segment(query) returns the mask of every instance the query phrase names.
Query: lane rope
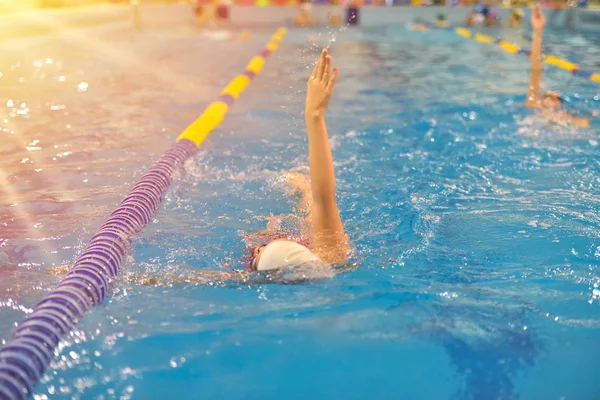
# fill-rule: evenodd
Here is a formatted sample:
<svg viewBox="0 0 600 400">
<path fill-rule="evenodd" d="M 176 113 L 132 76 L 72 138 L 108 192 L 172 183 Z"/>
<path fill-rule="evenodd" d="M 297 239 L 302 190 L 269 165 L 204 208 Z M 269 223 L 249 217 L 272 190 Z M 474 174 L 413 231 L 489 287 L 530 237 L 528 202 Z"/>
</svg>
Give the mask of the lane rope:
<svg viewBox="0 0 600 400">
<path fill-rule="evenodd" d="M 492 44 L 496 45 L 508 53 L 522 55 L 530 57 L 532 51 L 524 49 L 515 44 L 500 38 L 494 38 L 491 36 L 475 32 L 463 27 L 440 27 L 430 22 L 419 19 L 416 19 L 415 22 L 423 25 L 430 29 L 435 29 L 452 30 L 457 34 L 465 38 L 474 40 L 481 43 Z M 600 84 L 600 74 L 590 71 L 582 70 L 578 64 L 569 61 L 553 55 L 543 55 L 543 62 L 554 66 L 569 72 L 574 76 L 595 82 Z"/>
<path fill-rule="evenodd" d="M 221 93 L 217 100 L 210 104 L 196 121 L 191 124 L 177 139 L 175 143 L 139 181 L 93 237 L 70 271 L 57 287 L 38 303 L 34 309 L 16 329 L 11 338 L 0 350 L 0 400 L 23 400 L 33 395 L 33 391 L 56 353 L 61 338 L 68 334 L 89 309 L 102 303 L 108 294 L 131 247 L 131 237 L 142 230 L 151 220 L 170 185 L 173 172 L 179 168 L 187 158 L 193 155 L 204 140 L 223 120 L 229 108 L 246 88 L 252 79 L 260 73 L 268 56 L 275 51 L 288 31 L 288 27 L 282 27 L 277 30 L 263 50 L 250 61 L 243 73 L 232 80 Z"/>
</svg>

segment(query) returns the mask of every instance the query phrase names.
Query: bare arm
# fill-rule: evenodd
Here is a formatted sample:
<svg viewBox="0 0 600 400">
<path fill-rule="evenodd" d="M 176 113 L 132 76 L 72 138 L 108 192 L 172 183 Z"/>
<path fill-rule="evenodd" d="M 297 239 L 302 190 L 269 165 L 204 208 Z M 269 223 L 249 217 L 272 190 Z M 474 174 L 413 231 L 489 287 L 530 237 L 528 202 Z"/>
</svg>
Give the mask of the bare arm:
<svg viewBox="0 0 600 400">
<path fill-rule="evenodd" d="M 309 146 L 309 162 L 311 178 L 312 202 L 311 206 L 312 224 L 312 235 L 316 254 L 324 261 L 330 263 L 341 263 L 346 261 L 348 257 L 348 243 L 340 217 L 336 197 L 336 190 L 333 163 L 325 119 L 325 115 L 338 74 L 337 68 L 331 74 L 331 57 L 327 54 L 327 50 L 323 50 L 310 78 L 308 83 L 305 114 Z"/>
<path fill-rule="evenodd" d="M 249 274 L 244 271 L 234 271 L 230 272 L 211 270 L 193 270 L 183 274 L 168 273 L 164 274 L 150 274 L 134 270 L 124 274 L 122 278 L 125 282 L 132 283 L 139 285 L 150 286 L 167 286 L 184 283 L 191 284 L 215 284 L 236 281 L 244 281 L 248 279 Z M 62 266 L 48 269 L 47 273 L 58 276 L 67 275 L 73 265 L 64 265 Z"/>
<path fill-rule="evenodd" d="M 590 126 L 590 122 L 588 118 L 582 117 L 573 116 L 570 122 L 574 125 L 581 128 L 589 128 Z"/>
<path fill-rule="evenodd" d="M 531 70 L 527 100 L 527 106 L 538 108 L 540 107 L 540 96 L 542 72 L 542 39 L 545 22 L 545 19 L 539 6 L 536 6 L 533 11 L 531 19 L 533 29 L 533 33 L 531 53 Z"/>
</svg>

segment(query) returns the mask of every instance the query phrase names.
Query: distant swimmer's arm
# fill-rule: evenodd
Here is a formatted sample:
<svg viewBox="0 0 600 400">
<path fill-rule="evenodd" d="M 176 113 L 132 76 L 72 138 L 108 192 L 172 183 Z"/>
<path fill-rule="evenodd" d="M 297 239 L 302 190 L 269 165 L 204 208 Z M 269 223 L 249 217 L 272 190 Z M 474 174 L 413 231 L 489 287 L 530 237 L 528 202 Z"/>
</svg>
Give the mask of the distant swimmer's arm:
<svg viewBox="0 0 600 400">
<path fill-rule="evenodd" d="M 315 252 L 323 261 L 333 264 L 342 263 L 347 260 L 349 247 L 339 213 L 336 196 L 336 188 L 334 170 L 331 151 L 325 119 L 325 113 L 328 107 L 338 74 L 337 68 L 331 69 L 331 58 L 325 48 L 321 54 L 308 82 L 305 109 L 305 116 L 308 135 L 309 149 L 309 163 L 311 179 L 312 202 L 311 206 L 312 224 L 312 236 Z"/>
<path fill-rule="evenodd" d="M 236 281 L 246 281 L 249 275 L 246 271 L 234 271 L 228 272 L 224 271 L 202 270 L 193 270 L 183 274 L 170 273 L 163 275 L 151 275 L 146 273 L 136 272 L 130 272 L 124 276 L 125 281 L 139 285 L 160 286 L 169 286 L 175 284 L 219 284 Z"/>
<path fill-rule="evenodd" d="M 570 124 L 582 128 L 590 128 L 590 122 L 588 118 L 584 117 L 576 116 L 567 112 L 568 111 L 560 111 L 542 112 L 542 115 L 550 121 L 555 123 L 561 125 L 565 126 Z"/>
<path fill-rule="evenodd" d="M 193 270 L 183 274 L 168 273 L 164 274 L 151 274 L 139 271 L 129 271 L 123 275 L 124 282 L 133 283 L 138 285 L 151 286 L 167 286 L 180 283 L 195 284 L 202 284 L 221 283 L 235 281 L 243 281 L 247 280 L 249 273 L 245 271 L 233 271 L 229 272 L 225 271 L 201 270 Z M 52 275 L 61 276 L 66 275 L 70 270 L 73 265 L 65 265 L 48 269 L 46 272 Z"/>
<path fill-rule="evenodd" d="M 465 26 L 470 27 L 472 24 L 472 13 L 469 13 L 465 19 L 464 24 Z"/>
<path fill-rule="evenodd" d="M 590 126 L 590 122 L 588 118 L 582 117 L 577 117 L 575 116 L 571 118 L 570 122 L 574 125 L 581 128 L 589 128 Z"/>
<path fill-rule="evenodd" d="M 426 25 L 421 24 L 415 24 L 412 26 L 412 30 L 418 32 L 425 32 L 430 30 L 425 26 Z"/>
<path fill-rule="evenodd" d="M 528 93 L 527 96 L 527 105 L 530 107 L 540 108 L 540 92 L 542 73 L 542 39 L 545 23 L 545 18 L 538 4 L 534 9 L 532 14 L 531 21 L 533 29 L 533 33 L 531 53 L 531 70 Z"/>
</svg>

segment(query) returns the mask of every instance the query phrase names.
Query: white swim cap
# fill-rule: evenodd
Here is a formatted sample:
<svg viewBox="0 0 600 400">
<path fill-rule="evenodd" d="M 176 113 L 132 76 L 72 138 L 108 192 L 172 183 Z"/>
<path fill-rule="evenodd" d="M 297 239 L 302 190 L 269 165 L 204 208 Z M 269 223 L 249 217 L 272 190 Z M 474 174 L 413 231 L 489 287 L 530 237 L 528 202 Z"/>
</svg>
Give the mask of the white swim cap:
<svg viewBox="0 0 600 400">
<path fill-rule="evenodd" d="M 475 15 L 473 19 L 475 24 L 481 24 L 485 21 L 485 17 L 481 14 L 479 14 L 479 13 Z"/>
<path fill-rule="evenodd" d="M 298 243 L 287 240 L 277 240 L 268 244 L 263 250 L 261 254 L 256 267 L 257 271 L 265 271 L 283 268 L 292 268 L 311 263 L 325 264 L 319 257 L 306 247 Z"/>
</svg>

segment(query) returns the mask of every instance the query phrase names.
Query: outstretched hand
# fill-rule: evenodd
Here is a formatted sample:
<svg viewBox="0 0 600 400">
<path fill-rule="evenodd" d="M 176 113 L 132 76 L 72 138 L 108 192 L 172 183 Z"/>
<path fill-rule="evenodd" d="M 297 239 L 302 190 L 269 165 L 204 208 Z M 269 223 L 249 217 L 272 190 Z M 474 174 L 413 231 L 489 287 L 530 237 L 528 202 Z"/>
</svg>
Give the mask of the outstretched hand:
<svg viewBox="0 0 600 400">
<path fill-rule="evenodd" d="M 539 31 L 544 29 L 545 23 L 545 18 L 543 14 L 539 5 L 536 5 L 533 10 L 531 18 L 531 21 L 533 29 Z"/>
<path fill-rule="evenodd" d="M 324 48 L 313 70 L 308 82 L 305 110 L 305 114 L 306 118 L 320 118 L 324 116 L 329 104 L 338 74 L 337 67 L 331 71 L 331 58 L 328 54 L 328 50 Z"/>
</svg>

